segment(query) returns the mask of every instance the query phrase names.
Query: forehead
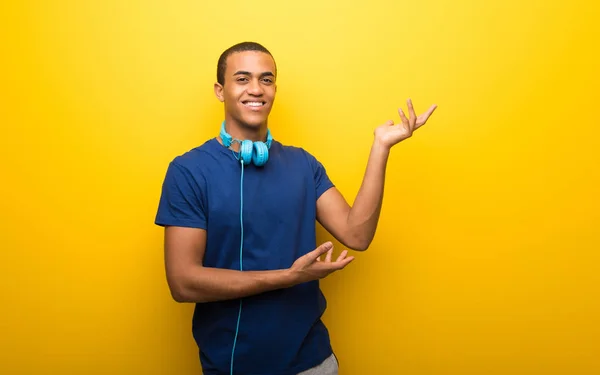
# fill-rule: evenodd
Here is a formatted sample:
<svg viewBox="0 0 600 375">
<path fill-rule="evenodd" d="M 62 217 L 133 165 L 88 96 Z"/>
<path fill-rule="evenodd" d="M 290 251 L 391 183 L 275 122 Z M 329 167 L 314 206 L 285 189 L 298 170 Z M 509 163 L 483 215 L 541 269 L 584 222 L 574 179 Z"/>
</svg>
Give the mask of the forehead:
<svg viewBox="0 0 600 375">
<path fill-rule="evenodd" d="M 269 54 L 258 51 L 245 51 L 241 52 L 236 52 L 227 57 L 226 75 L 232 75 L 239 71 L 244 71 L 252 73 L 256 73 L 271 72 L 275 75 L 275 64 L 273 59 Z"/>
</svg>

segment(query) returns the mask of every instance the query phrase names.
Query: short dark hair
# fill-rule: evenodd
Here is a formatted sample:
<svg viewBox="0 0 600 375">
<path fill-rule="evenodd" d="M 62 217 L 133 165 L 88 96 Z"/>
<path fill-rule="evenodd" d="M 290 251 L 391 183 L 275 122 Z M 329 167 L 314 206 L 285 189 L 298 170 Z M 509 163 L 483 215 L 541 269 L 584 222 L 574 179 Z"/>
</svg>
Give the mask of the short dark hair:
<svg viewBox="0 0 600 375">
<path fill-rule="evenodd" d="M 217 68 L 217 82 L 222 85 L 224 85 L 225 77 L 225 73 L 227 65 L 227 58 L 232 54 L 237 52 L 254 51 L 262 52 L 267 54 L 273 57 L 269 50 L 262 45 L 258 43 L 254 42 L 241 42 L 230 47 L 223 52 L 219 58 Z"/>
</svg>

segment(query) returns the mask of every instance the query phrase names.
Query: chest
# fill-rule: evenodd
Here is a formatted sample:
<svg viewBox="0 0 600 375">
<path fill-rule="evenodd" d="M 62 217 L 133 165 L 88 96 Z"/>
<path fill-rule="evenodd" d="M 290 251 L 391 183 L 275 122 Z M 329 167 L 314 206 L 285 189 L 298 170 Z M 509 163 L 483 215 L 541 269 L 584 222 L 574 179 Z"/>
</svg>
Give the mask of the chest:
<svg viewBox="0 0 600 375">
<path fill-rule="evenodd" d="M 287 164 L 280 161 L 276 161 L 263 167 L 245 166 L 242 171 L 241 165 L 229 169 L 211 177 L 207 182 L 208 208 L 208 219 L 209 225 L 214 225 L 221 229 L 235 228 L 239 227 L 241 213 L 245 227 L 262 227 L 266 230 L 273 230 L 278 227 L 293 225 L 306 211 L 308 205 L 315 204 L 315 187 L 312 175 L 307 169 L 297 164 Z"/>
</svg>

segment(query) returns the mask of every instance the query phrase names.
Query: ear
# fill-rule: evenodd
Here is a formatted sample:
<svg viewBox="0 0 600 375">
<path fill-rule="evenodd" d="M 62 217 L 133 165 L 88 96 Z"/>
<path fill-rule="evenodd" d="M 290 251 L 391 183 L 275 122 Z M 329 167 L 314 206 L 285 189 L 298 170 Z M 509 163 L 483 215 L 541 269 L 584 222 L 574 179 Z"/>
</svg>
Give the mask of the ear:
<svg viewBox="0 0 600 375">
<path fill-rule="evenodd" d="M 224 102 L 223 90 L 223 86 L 221 84 L 217 83 L 215 83 L 214 86 L 214 90 L 215 94 L 219 101 Z"/>
</svg>

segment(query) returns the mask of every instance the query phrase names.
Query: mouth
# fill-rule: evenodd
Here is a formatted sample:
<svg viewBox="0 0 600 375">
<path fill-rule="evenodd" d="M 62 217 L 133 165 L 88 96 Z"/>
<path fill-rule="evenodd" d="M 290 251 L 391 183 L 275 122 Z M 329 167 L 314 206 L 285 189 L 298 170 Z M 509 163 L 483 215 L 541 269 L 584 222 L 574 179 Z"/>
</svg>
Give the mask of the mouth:
<svg viewBox="0 0 600 375">
<path fill-rule="evenodd" d="M 247 100 L 249 101 L 242 101 L 242 103 L 244 106 L 253 110 L 258 110 L 265 106 L 267 102 L 263 101 L 251 101 Z"/>
</svg>

